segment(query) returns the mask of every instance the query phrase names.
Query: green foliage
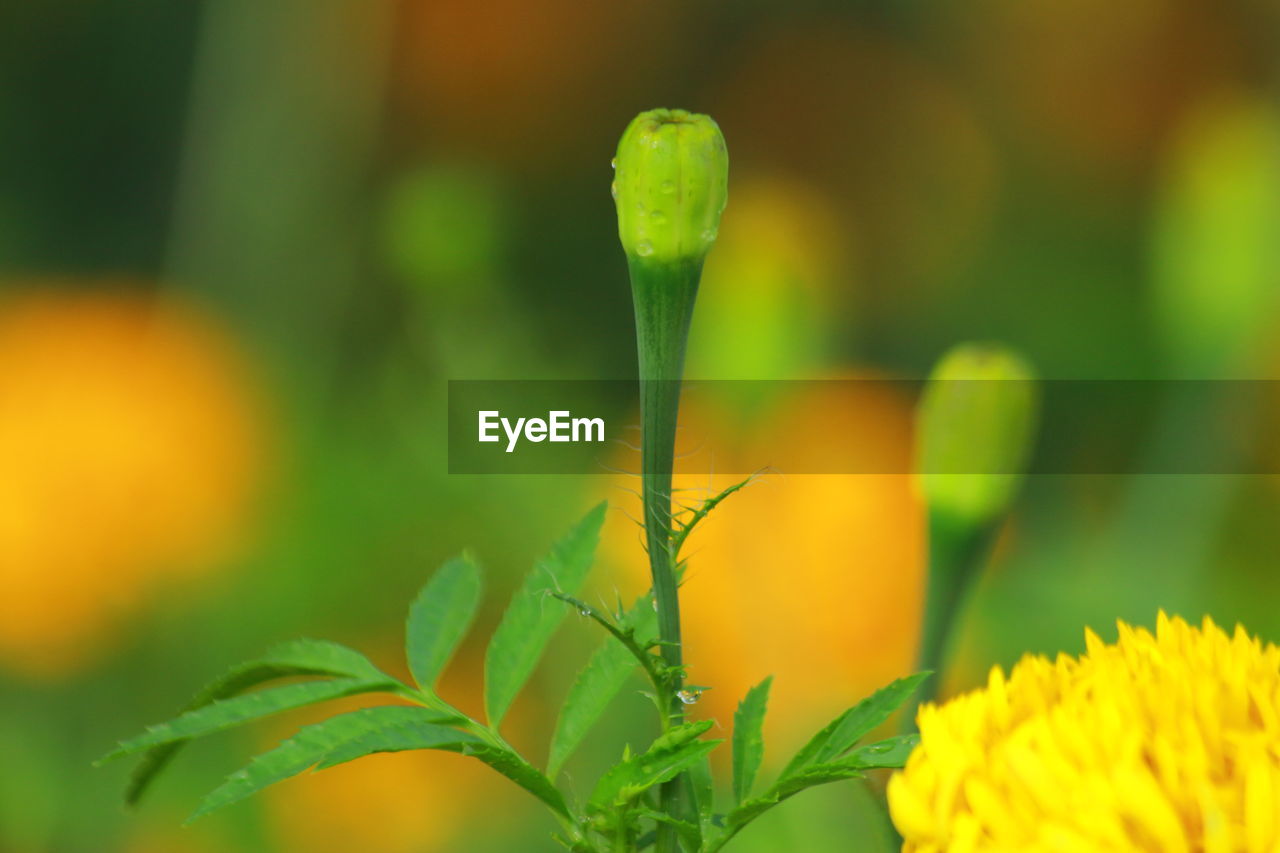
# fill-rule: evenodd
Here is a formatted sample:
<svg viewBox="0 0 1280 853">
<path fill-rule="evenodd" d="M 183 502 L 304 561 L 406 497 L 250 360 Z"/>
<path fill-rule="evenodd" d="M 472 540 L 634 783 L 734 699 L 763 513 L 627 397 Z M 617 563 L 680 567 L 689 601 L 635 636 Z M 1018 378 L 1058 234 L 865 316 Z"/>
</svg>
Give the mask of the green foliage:
<svg viewBox="0 0 1280 853">
<path fill-rule="evenodd" d="M 443 564 L 419 594 L 410 609 L 406 629 L 406 651 L 410 670 L 418 686 L 424 690 L 432 690 L 449 660 L 471 625 L 480 601 L 482 585 L 479 568 L 471 554 L 465 553 Z"/>
<path fill-rule="evenodd" d="M 905 734 L 891 737 L 853 750 L 851 758 L 867 768 L 886 768 L 895 769 L 903 767 L 907 759 L 919 742 L 919 734 Z"/>
<path fill-rule="evenodd" d="M 389 719 L 387 724 L 365 732 L 337 746 L 319 762 L 317 769 L 324 769 L 374 753 L 429 749 L 454 752 L 475 757 L 525 789 L 564 816 L 570 815 L 563 797 L 547 778 L 511 749 L 487 743 L 479 737 L 447 727 L 462 722 L 465 718 L 452 718 L 435 719 L 407 715 L 403 720 Z M 404 709 L 421 713 L 420 709 Z"/>
<path fill-rule="evenodd" d="M 594 508 L 554 546 L 549 554 L 537 562 L 512 600 L 488 647 L 485 664 L 485 709 L 490 725 L 498 727 L 519 691 L 531 675 L 552 635 L 566 615 L 565 609 L 550 599 L 554 593 L 575 594 L 585 579 L 593 559 L 605 513 L 605 504 L 601 503 Z"/>
<path fill-rule="evenodd" d="M 636 812 L 638 817 L 650 820 L 656 824 L 671 827 L 676 833 L 681 843 L 687 851 L 696 851 L 700 849 L 702 842 L 702 831 L 700 827 L 687 821 L 680 820 L 662 812 L 649 809 L 641 809 Z"/>
<path fill-rule="evenodd" d="M 929 673 L 919 673 L 896 681 L 844 712 L 813 737 L 796 755 L 784 770 L 783 776 L 792 775 L 804 768 L 816 764 L 826 764 L 851 749 L 860 739 L 887 720 L 911 695 Z"/>
<path fill-rule="evenodd" d="M 706 741 L 698 739 L 714 724 L 710 721 L 700 721 L 676 727 L 656 739 L 645 752 L 628 758 L 616 765 L 601 778 L 589 801 L 589 810 L 605 813 L 616 807 L 624 806 L 649 789 L 673 778 L 722 742 L 718 740 Z"/>
<path fill-rule="evenodd" d="M 703 850 L 707 853 L 718 850 L 754 819 L 790 797 L 811 787 L 851 779 L 863 778 L 867 770 L 882 768 L 899 768 L 919 740 L 917 735 L 906 735 L 895 737 L 852 750 L 847 756 L 828 763 L 814 763 L 785 771 L 765 793 L 758 797 L 743 801 L 724 818 L 722 830 L 708 841 Z"/>
<path fill-rule="evenodd" d="M 317 764 L 316 769 L 322 770 L 376 753 L 429 749 L 459 751 L 468 745 L 484 743 L 478 736 L 454 728 L 463 718 L 441 716 L 421 708 L 406 706 L 385 706 L 355 713 L 367 713 L 376 725 L 334 745 Z"/>
<path fill-rule="evenodd" d="M 393 706 L 358 710 L 333 717 L 316 724 L 306 726 L 271 750 L 256 757 L 245 767 L 229 776 L 218 788 L 205 797 L 191 818 L 193 820 L 243 799 L 270 785 L 298 774 L 323 761 L 339 747 L 389 726 L 415 724 L 424 731 L 450 731 L 437 725 L 438 716 L 421 708 Z"/>
<path fill-rule="evenodd" d="M 384 681 L 394 683 L 360 653 L 332 642 L 301 639 L 277 645 L 261 658 L 241 664 L 207 685 L 184 709 L 184 713 L 190 713 L 216 702 L 227 699 L 266 682 L 282 678 L 301 676 L 334 676 L 376 682 Z M 125 795 L 126 803 L 132 805 L 138 802 L 151 783 L 176 755 L 186 740 L 178 739 L 154 746 L 146 753 L 133 774 Z M 125 751 L 118 749 L 101 761 L 124 755 Z"/>
<path fill-rule="evenodd" d="M 836 764 L 832 765 L 815 765 L 778 780 L 766 793 L 757 798 L 746 801 L 730 812 L 725 819 L 726 834 L 730 837 L 758 816 L 789 797 L 807 788 L 832 782 L 863 777 L 863 769 L 853 764 Z"/>
<path fill-rule="evenodd" d="M 270 715 L 327 700 L 391 687 L 393 682 L 373 682 L 348 678 L 292 684 L 255 692 L 224 700 L 218 700 L 184 714 L 171 721 L 150 727 L 144 734 L 123 742 L 102 760 L 110 760 L 155 746 L 209 734 Z"/>
<path fill-rule="evenodd" d="M 704 499 L 698 507 L 679 520 L 673 531 L 670 550 L 673 558 L 678 558 L 683 546 L 694 529 L 717 507 L 726 499 L 755 481 L 757 474 L 731 485 L 711 497 Z"/>
<path fill-rule="evenodd" d="M 560 712 L 551 743 L 547 768 L 548 776 L 555 778 L 565 762 L 604 713 L 609 704 L 632 676 L 637 665 L 633 649 L 622 639 L 610 635 L 597 649 L 573 683 Z M 650 598 L 646 595 L 640 599 L 620 621 L 623 631 L 641 648 L 652 644 L 636 637 L 649 637 L 656 631 L 656 615 L 652 608 Z"/>
<path fill-rule="evenodd" d="M 688 853 L 715 853 L 758 815 L 808 787 L 862 776 L 872 768 L 901 766 L 916 741 L 911 735 L 859 746 L 859 741 L 888 718 L 911 694 L 923 676 L 901 679 L 843 714 L 816 735 L 762 794 L 752 795 L 764 754 L 763 724 L 772 678 L 750 689 L 734 715 L 732 810 L 716 814 L 709 754 L 723 741 L 704 738 L 714 722 L 674 723 L 666 711 L 685 673 L 663 660 L 651 595 L 642 596 L 627 612 L 606 613 L 573 597 L 591 565 L 605 511 L 602 504 L 587 514 L 527 576 L 490 643 L 486 663 L 487 725 L 463 714 L 435 693 L 435 684 L 475 617 L 482 580 L 476 560 L 466 553 L 446 562 L 423 588 L 411 606 L 406 625 L 406 656 L 418 687 L 407 686 L 381 671 L 360 653 L 336 644 L 305 639 L 277 646 L 261 658 L 238 667 L 206 687 L 180 715 L 122 743 L 103 760 L 141 752 L 145 754 L 126 795 L 133 802 L 185 741 L 288 710 L 359 693 L 384 692 L 415 704 L 380 706 L 344 713 L 304 727 L 233 774 L 200 802 L 192 820 L 242 800 L 270 785 L 312 769 L 321 770 L 375 753 L 427 749 L 456 752 L 483 762 L 543 802 L 562 825 L 560 839 L 569 849 L 585 853 L 677 846 Z M 551 635 L 571 607 L 598 623 L 609 633 L 570 688 L 552 736 L 546 775 L 505 742 L 496 727 L 533 671 Z M 664 730 L 643 753 L 629 753 L 601 776 L 585 805 L 574 804 L 551 781 L 637 668 L 651 681 Z M 658 789 L 684 778 L 681 809 L 675 811 Z M 263 686 L 282 677 L 308 679 L 283 685 Z"/>
<path fill-rule="evenodd" d="M 788 798 L 810 787 L 848 779 L 862 778 L 869 769 L 901 767 L 919 739 L 914 735 L 900 736 L 859 747 L 857 742 L 883 723 L 908 700 L 928 674 L 922 673 L 898 680 L 844 712 L 818 733 L 794 756 L 774 783 L 760 796 L 749 799 L 738 783 L 737 763 L 735 759 L 735 795 L 742 793 L 735 808 L 725 816 L 721 830 L 708 840 L 703 849 L 704 853 L 711 853 L 725 844 L 752 820 Z M 763 719 L 768 680 L 748 693 L 739 709 L 735 726 L 735 744 L 743 720 Z M 762 694 L 758 700 L 752 694 Z"/>
<path fill-rule="evenodd" d="M 772 679 L 772 675 L 748 691 L 735 713 L 732 744 L 733 756 L 733 787 L 734 801 L 739 804 L 749 796 L 764 756 L 763 725 Z"/>
<path fill-rule="evenodd" d="M 708 755 L 690 766 L 687 773 L 694 794 L 697 813 L 705 832 L 715 818 L 715 801 L 714 780 Z"/>
<path fill-rule="evenodd" d="M 605 503 L 592 508 L 526 575 L 487 646 L 484 668 L 484 723 L 460 712 L 437 693 L 437 682 L 472 625 L 483 590 L 477 561 L 466 552 L 441 566 L 412 602 L 406 621 L 406 659 L 416 687 L 391 678 L 355 651 L 330 643 L 299 641 L 279 647 L 210 684 L 179 716 L 123 743 L 106 758 L 145 753 L 126 796 L 133 802 L 185 741 L 273 714 L 355 694 L 385 691 L 405 703 L 346 712 L 302 728 L 234 773 L 200 802 L 193 820 L 310 769 L 322 770 L 376 753 L 429 749 L 465 754 L 483 762 L 543 802 L 561 824 L 557 839 L 575 853 L 633 853 L 652 845 L 657 853 L 713 853 L 769 808 L 812 786 L 861 777 L 870 769 L 901 766 L 915 743 L 913 735 L 859 745 L 911 695 L 924 675 L 901 679 L 844 713 L 811 739 L 763 793 L 754 794 L 765 751 L 763 728 L 772 677 L 750 689 L 735 712 L 733 735 L 732 809 L 717 814 L 709 755 L 723 740 L 705 738 L 715 721 L 686 722 L 678 589 L 685 567 L 680 555 L 689 535 L 721 502 L 753 480 L 749 477 L 673 518 L 671 483 L 685 344 L 705 254 L 714 240 L 727 187 L 727 157 L 719 128 L 706 116 L 661 109 L 643 115 L 632 124 L 619 147 L 616 176 L 620 235 L 627 250 L 636 310 L 642 421 L 642 500 L 653 589 L 626 612 L 604 613 L 574 597 L 587 579 L 605 516 Z M 502 737 L 500 726 L 571 606 L 600 625 L 609 635 L 574 681 L 559 715 L 549 748 L 547 775 L 539 771 Z M 568 799 L 552 781 L 638 667 L 651 683 L 662 731 L 644 752 L 624 756 L 601 776 L 585 804 Z M 307 678 L 300 683 L 264 687 L 280 678 Z M 627 200 L 642 197 L 654 204 L 634 205 Z"/>
</svg>

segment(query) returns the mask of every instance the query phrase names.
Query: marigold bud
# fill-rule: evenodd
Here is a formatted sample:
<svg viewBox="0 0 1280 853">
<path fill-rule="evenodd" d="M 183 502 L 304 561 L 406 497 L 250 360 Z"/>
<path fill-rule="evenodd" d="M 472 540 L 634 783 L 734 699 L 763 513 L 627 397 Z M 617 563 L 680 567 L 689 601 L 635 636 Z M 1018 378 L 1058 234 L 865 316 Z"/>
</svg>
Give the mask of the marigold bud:
<svg viewBox="0 0 1280 853">
<path fill-rule="evenodd" d="M 941 514 L 959 522 L 976 525 L 992 522 L 1008 509 L 1025 468 L 1037 417 L 1038 393 L 1032 370 L 1020 357 L 1005 348 L 987 344 L 964 344 L 953 349 L 936 365 L 918 409 L 917 467 L 921 486 L 931 513 Z"/>
<path fill-rule="evenodd" d="M 1280 302 L 1275 285 L 1280 278 L 1280 129 L 1280 114 L 1268 98 L 1220 93 L 1206 98 L 1191 111 L 1173 138 L 1153 218 L 1152 273 L 1154 318 L 1176 373 L 1182 377 L 1217 377 L 1238 375 L 1265 344 Z"/>
<path fill-rule="evenodd" d="M 728 159 L 726 144 L 717 123 L 709 117 L 680 110 L 656 109 L 639 114 L 621 136 L 614 165 L 616 172 L 613 184 L 621 242 L 627 255 L 659 262 L 686 260 L 701 261 L 714 243 L 727 197 Z"/>
</svg>

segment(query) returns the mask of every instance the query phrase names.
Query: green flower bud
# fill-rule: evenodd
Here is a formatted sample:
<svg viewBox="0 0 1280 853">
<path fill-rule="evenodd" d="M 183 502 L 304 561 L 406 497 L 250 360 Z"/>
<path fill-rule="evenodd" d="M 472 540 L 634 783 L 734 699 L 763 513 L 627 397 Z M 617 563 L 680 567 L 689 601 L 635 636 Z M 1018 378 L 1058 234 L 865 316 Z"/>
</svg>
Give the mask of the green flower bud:
<svg viewBox="0 0 1280 853">
<path fill-rule="evenodd" d="M 1009 508 L 1024 471 L 1032 442 L 1038 411 L 1039 393 L 1032 370 L 1018 355 L 997 345 L 964 344 L 953 349 L 937 364 L 926 388 L 917 413 L 917 467 L 920 484 L 931 514 L 965 525 L 980 526 L 993 522 Z"/>
<path fill-rule="evenodd" d="M 1154 315 L 1177 374 L 1184 376 L 1231 376 L 1240 373 L 1266 342 L 1280 304 L 1276 285 L 1280 280 L 1280 126 L 1280 115 L 1270 98 L 1220 94 L 1208 97 L 1190 112 L 1173 139 L 1155 209 L 1152 247 Z"/>
<path fill-rule="evenodd" d="M 627 255 L 660 262 L 687 260 L 701 261 L 714 243 L 727 197 L 728 163 L 727 149 L 719 127 L 710 117 L 679 110 L 657 109 L 637 115 L 622 136 L 616 153 L 613 192 L 617 208 L 620 240 Z"/>
</svg>

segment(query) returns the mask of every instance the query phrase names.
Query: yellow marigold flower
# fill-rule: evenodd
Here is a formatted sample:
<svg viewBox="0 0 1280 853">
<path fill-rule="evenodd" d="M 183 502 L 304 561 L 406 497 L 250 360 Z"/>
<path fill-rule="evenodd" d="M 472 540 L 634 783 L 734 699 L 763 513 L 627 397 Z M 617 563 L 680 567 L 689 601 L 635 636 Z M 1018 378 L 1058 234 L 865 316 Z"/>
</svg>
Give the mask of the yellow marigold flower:
<svg viewBox="0 0 1280 853">
<path fill-rule="evenodd" d="M 1119 851 L 1255 853 L 1280 850 L 1280 648 L 1249 636 L 1239 625 L 1230 636 L 1206 617 L 1200 629 L 1160 613 L 1155 634 L 1120 623 L 1118 642 L 1106 645 L 1091 630 L 1086 632 L 1087 653 L 1078 658 L 1025 656 L 1006 677 L 999 667 L 992 669 L 987 687 L 919 712 L 921 743 L 888 787 L 890 810 L 908 851 Z"/>
</svg>

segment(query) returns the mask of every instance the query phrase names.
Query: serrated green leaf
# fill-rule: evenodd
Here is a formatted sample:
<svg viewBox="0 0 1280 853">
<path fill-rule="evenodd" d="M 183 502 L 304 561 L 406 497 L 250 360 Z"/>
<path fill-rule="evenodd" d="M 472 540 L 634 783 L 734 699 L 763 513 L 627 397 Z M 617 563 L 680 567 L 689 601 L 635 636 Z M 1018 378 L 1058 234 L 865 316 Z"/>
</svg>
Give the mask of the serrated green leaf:
<svg viewBox="0 0 1280 853">
<path fill-rule="evenodd" d="M 574 594 L 585 580 L 593 559 L 605 513 L 605 504 L 601 503 L 594 508 L 561 539 L 555 544 L 548 555 L 537 562 L 512 600 L 487 649 L 485 667 L 485 698 L 486 714 L 491 725 L 497 727 L 535 668 L 550 638 L 566 615 L 566 609 L 550 595 L 554 592 Z"/>
<path fill-rule="evenodd" d="M 334 747 L 317 765 L 318 771 L 374 753 L 429 749 L 458 753 L 476 758 L 516 783 L 564 816 L 569 817 L 570 813 L 562 795 L 544 775 L 513 751 L 490 744 L 469 733 L 446 727 L 447 717 L 430 721 L 425 717 L 416 716 L 400 720 L 390 719 L 386 724 L 352 738 Z"/>
<path fill-rule="evenodd" d="M 829 763 L 853 747 L 859 740 L 884 722 L 906 701 L 929 673 L 919 673 L 898 680 L 878 691 L 843 713 L 817 734 L 798 752 L 781 774 L 784 778 L 809 765 Z"/>
<path fill-rule="evenodd" d="M 261 660 L 256 662 L 307 670 L 312 673 L 374 680 L 390 678 L 361 653 L 348 647 L 330 641 L 306 639 L 294 639 L 273 646 Z"/>
<path fill-rule="evenodd" d="M 330 752 L 345 743 L 390 725 L 417 720 L 426 725 L 433 725 L 440 715 L 427 709 L 408 706 L 385 706 L 358 710 L 333 717 L 316 724 L 306 726 L 271 750 L 256 757 L 242 769 L 232 774 L 216 789 L 205 797 L 188 822 L 243 799 L 270 785 L 296 775 L 324 760 Z"/>
<path fill-rule="evenodd" d="M 698 814 L 705 830 L 714 816 L 714 782 L 709 757 L 703 757 L 700 761 L 696 762 L 689 767 L 687 775 L 692 789 Z"/>
<path fill-rule="evenodd" d="M 597 812 L 606 812 L 631 801 L 651 787 L 671 780 L 711 751 L 723 741 L 719 740 L 704 741 L 697 739 L 712 726 L 712 721 L 699 721 L 676 727 L 658 738 L 645 752 L 626 759 L 609 770 L 600 780 L 589 801 L 590 808 Z"/>
<path fill-rule="evenodd" d="M 746 801 L 729 813 L 725 820 L 726 830 L 730 836 L 764 812 L 788 798 L 808 788 L 833 782 L 862 777 L 864 768 L 849 763 L 812 765 L 780 780 L 762 796 Z"/>
<path fill-rule="evenodd" d="M 594 653 L 571 687 L 559 715 L 549 751 L 547 775 L 554 779 L 570 756 L 601 717 L 611 701 L 625 685 L 638 665 L 634 655 L 616 638 L 610 635 Z M 651 599 L 646 595 L 627 613 L 626 626 L 643 640 L 653 632 L 657 616 L 651 605 Z"/>
<path fill-rule="evenodd" d="M 648 809 L 641 809 L 637 811 L 637 815 L 651 820 L 658 824 L 662 824 L 674 828 L 681 843 L 686 851 L 696 851 L 701 848 L 702 840 L 702 835 L 700 827 L 692 823 L 678 819 L 664 813 Z"/>
<path fill-rule="evenodd" d="M 772 675 L 748 691 L 735 712 L 732 742 L 733 764 L 733 788 L 735 804 L 739 804 L 749 797 L 763 759 L 764 746 L 762 729 L 772 680 Z"/>
<path fill-rule="evenodd" d="M 409 714 L 382 714 L 379 726 L 334 746 L 316 765 L 317 770 L 327 769 L 374 753 L 434 749 L 459 752 L 464 745 L 482 743 L 478 736 L 452 728 L 450 719 L 429 714 L 413 713 Z M 409 711 L 417 712 L 421 709 L 410 708 Z M 454 718 L 461 722 L 463 718 Z"/>
<path fill-rule="evenodd" d="M 903 767 L 908 757 L 919 743 L 919 734 L 906 734 L 892 737 L 854 749 L 844 760 L 865 768 L 884 768 L 897 769 Z"/>
<path fill-rule="evenodd" d="M 260 684 L 280 678 L 303 676 L 341 676 L 371 680 L 390 679 L 360 653 L 332 642 L 300 639 L 273 646 L 262 658 L 241 664 L 207 685 L 183 709 L 183 713 L 193 711 L 215 701 L 232 697 Z M 143 756 L 132 776 L 125 795 L 126 804 L 136 804 L 152 782 L 176 755 L 186 741 L 178 740 L 154 747 Z"/>
<path fill-rule="evenodd" d="M 123 742 L 102 760 L 107 761 L 169 742 L 189 739 L 227 729 L 236 725 L 287 710 L 294 709 L 318 702 L 388 688 L 392 683 L 350 678 L 296 683 L 245 694 L 224 700 L 217 700 L 180 716 L 171 721 L 151 726 L 140 736 Z"/>
<path fill-rule="evenodd" d="M 461 754 L 473 756 L 524 788 L 561 814 L 567 817 L 571 816 L 564 798 L 547 777 L 522 758 L 511 751 L 485 744 L 465 746 Z"/>
<path fill-rule="evenodd" d="M 406 629 L 406 648 L 409 667 L 417 685 L 425 690 L 433 690 L 442 672 L 472 623 L 481 598 L 481 580 L 479 568 L 470 554 L 465 553 L 444 563 L 422 589 L 410 608 Z"/>
</svg>

